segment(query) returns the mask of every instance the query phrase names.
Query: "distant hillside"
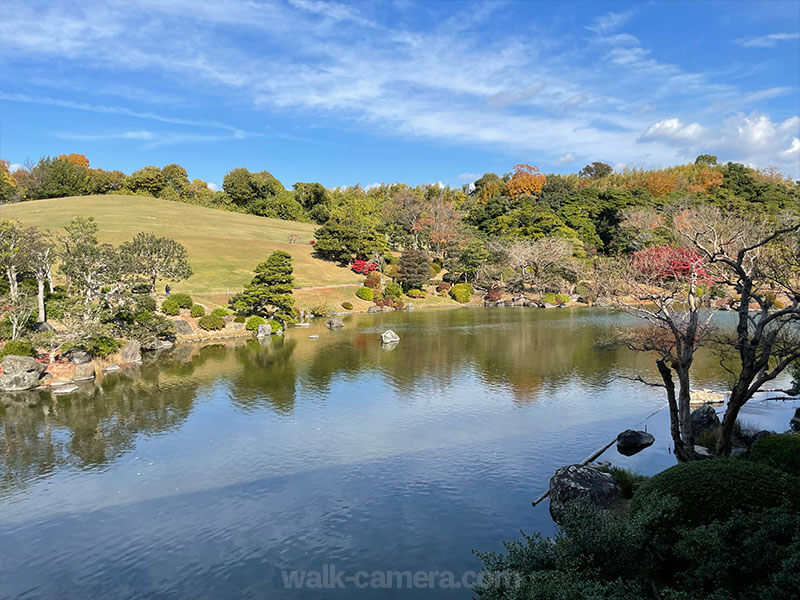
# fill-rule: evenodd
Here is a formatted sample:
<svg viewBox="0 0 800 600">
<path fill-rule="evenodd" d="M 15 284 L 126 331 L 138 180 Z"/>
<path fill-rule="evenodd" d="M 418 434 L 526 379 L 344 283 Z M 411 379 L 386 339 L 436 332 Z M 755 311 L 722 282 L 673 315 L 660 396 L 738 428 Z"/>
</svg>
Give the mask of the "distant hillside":
<svg viewBox="0 0 800 600">
<path fill-rule="evenodd" d="M 362 279 L 348 269 L 311 257 L 312 248 L 308 243 L 312 238 L 316 225 L 241 214 L 142 196 L 98 195 L 47 199 L 0 206 L 0 218 L 13 220 L 57 232 L 75 216 L 93 216 L 99 224 L 101 241 L 116 245 L 133 237 L 137 232 L 146 231 L 175 238 L 186 246 L 194 273 L 190 279 L 172 285 L 173 290 L 212 296 L 223 304 L 226 290 L 237 291 L 252 277 L 252 271 L 256 264 L 278 249 L 289 252 L 294 260 L 296 287 L 323 286 L 358 283 Z M 297 236 L 299 243 L 289 243 L 290 235 Z"/>
</svg>

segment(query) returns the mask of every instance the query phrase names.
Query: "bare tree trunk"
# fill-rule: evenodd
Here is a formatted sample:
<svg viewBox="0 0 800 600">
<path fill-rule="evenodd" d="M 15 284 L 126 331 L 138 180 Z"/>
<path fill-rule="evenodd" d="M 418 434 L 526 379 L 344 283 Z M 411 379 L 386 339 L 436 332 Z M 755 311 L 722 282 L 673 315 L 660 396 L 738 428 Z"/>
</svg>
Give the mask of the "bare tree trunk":
<svg viewBox="0 0 800 600">
<path fill-rule="evenodd" d="M 694 449 L 694 437 L 691 422 L 691 413 L 690 402 L 691 398 L 690 391 L 689 366 L 681 365 L 675 369 L 679 379 L 678 408 L 678 418 L 680 429 L 680 433 L 684 448 L 685 461 L 694 460 L 695 456 Z"/>
<path fill-rule="evenodd" d="M 686 452 L 683 441 L 681 437 L 679 413 L 675 390 L 675 386 L 671 370 L 662 359 L 656 363 L 666 389 L 669 409 L 671 434 L 675 449 L 675 455 L 679 462 L 687 462 Z"/>
<path fill-rule="evenodd" d="M 54 293 L 54 287 L 52 274 L 52 270 L 48 267 L 47 272 L 48 288 L 50 294 Z"/>
<path fill-rule="evenodd" d="M 9 284 L 9 293 L 12 300 L 15 301 L 18 299 L 18 287 L 16 267 L 11 267 L 6 267 L 6 274 Z"/>
<path fill-rule="evenodd" d="M 37 277 L 37 292 L 38 314 L 37 321 L 42 322 L 46 321 L 46 316 L 44 296 L 44 279 L 41 277 Z"/>
</svg>

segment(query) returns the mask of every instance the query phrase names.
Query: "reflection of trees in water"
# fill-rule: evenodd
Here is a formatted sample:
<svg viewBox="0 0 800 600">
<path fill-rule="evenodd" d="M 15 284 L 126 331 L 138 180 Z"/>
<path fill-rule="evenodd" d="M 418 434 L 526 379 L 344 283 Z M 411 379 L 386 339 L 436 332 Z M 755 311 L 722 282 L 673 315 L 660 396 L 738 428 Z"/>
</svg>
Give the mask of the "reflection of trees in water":
<svg viewBox="0 0 800 600">
<path fill-rule="evenodd" d="M 264 406 L 268 406 L 281 413 L 289 413 L 294 407 L 296 395 L 296 365 L 293 354 L 297 344 L 297 339 L 287 339 L 282 336 L 272 336 L 261 340 L 249 340 L 246 344 L 237 346 L 234 351 L 238 362 L 235 372 L 230 374 L 230 380 L 233 385 L 232 403 L 242 409 L 251 410 Z"/>
</svg>

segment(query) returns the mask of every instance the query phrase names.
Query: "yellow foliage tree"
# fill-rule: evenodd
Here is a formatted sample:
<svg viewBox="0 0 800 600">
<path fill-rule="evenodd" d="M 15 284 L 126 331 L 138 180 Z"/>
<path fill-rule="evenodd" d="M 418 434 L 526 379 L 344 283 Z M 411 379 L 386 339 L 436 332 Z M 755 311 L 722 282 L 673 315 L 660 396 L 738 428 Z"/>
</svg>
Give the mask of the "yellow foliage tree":
<svg viewBox="0 0 800 600">
<path fill-rule="evenodd" d="M 515 199 L 528 196 L 533 197 L 538 197 L 546 181 L 546 177 L 540 173 L 538 167 L 523 163 L 519 164 L 513 166 L 514 173 L 507 185 L 507 193 L 510 198 Z"/>
</svg>

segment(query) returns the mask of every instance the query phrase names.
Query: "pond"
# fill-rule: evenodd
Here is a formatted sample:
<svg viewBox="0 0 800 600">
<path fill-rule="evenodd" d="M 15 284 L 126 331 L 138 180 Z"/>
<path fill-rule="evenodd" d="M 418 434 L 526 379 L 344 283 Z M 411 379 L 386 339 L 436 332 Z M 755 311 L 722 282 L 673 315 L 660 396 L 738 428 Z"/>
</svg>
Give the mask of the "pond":
<svg viewBox="0 0 800 600">
<path fill-rule="evenodd" d="M 647 426 L 658 442 L 637 456 L 625 458 L 612 448 L 603 458 L 648 474 L 672 465 L 665 411 L 663 393 L 622 378 L 640 375 L 656 380 L 652 358 L 604 344 L 617 328 L 637 325 L 629 316 L 589 309 L 466 308 L 347 316 L 345 329 L 330 331 L 318 320 L 309 329 L 293 328 L 285 337 L 201 346 L 184 345 L 55 400 L 43 392 L 34 406 L 12 403 L 0 410 L 0 598 L 470 598 L 468 574 L 481 566 L 470 550 L 500 550 L 502 539 L 519 539 L 519 531 L 553 533 L 547 502 L 531 507 L 558 466 L 581 461 L 626 428 Z M 784 430 L 794 408 L 783 402 L 775 407 L 753 406 L 749 417 Z M 720 387 L 725 377 L 712 357 L 700 356 L 696 369 L 697 386 Z M 415 582 L 391 581 L 392 572 L 438 572 Z M 390 327 L 402 337 L 396 348 L 382 348 L 378 335 Z"/>
</svg>

